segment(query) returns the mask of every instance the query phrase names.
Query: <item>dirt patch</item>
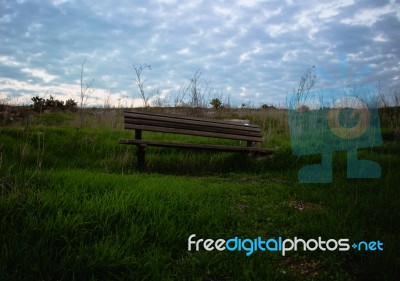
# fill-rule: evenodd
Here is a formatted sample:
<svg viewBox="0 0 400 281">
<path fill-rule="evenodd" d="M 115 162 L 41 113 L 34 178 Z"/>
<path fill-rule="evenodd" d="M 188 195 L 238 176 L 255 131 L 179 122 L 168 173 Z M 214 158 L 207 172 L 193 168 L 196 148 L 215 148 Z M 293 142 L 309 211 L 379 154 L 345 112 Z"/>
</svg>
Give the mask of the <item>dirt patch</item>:
<svg viewBox="0 0 400 281">
<path fill-rule="evenodd" d="M 322 268 L 321 264 L 319 262 L 313 261 L 300 261 L 289 258 L 285 258 L 280 262 L 280 266 L 283 267 L 281 270 L 282 273 L 286 273 L 285 270 L 287 268 L 291 271 L 292 271 L 294 275 L 303 278 L 305 277 L 310 278 L 314 278 L 318 277 L 319 273 Z"/>
<path fill-rule="evenodd" d="M 325 207 L 319 204 L 302 201 L 290 201 L 289 204 L 289 206 L 294 208 L 300 211 L 306 211 L 321 210 L 325 209 Z"/>
<path fill-rule="evenodd" d="M 239 210 L 249 208 L 249 206 L 244 204 L 238 204 L 234 205 L 234 208 L 239 209 Z"/>
</svg>

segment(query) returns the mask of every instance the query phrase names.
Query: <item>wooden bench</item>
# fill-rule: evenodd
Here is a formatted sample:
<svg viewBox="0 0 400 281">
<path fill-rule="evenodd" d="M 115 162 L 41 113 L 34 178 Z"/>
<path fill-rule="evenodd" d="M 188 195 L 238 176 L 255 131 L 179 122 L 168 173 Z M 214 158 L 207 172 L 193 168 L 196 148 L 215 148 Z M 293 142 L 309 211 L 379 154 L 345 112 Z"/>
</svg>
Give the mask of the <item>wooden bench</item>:
<svg viewBox="0 0 400 281">
<path fill-rule="evenodd" d="M 259 156 L 269 155 L 273 153 L 272 149 L 256 147 L 262 140 L 262 134 L 259 126 L 229 121 L 224 121 L 193 117 L 182 116 L 173 114 L 165 114 L 131 110 L 124 111 L 124 121 L 125 129 L 131 129 L 135 130 L 135 139 L 119 140 L 120 144 L 137 145 L 137 166 L 139 171 L 144 171 L 145 167 L 145 147 L 150 146 L 176 148 L 184 149 L 207 150 L 225 152 L 230 152 L 247 153 Z M 244 141 L 248 146 L 221 145 L 188 143 L 168 142 L 153 140 L 142 140 L 142 131 L 148 131 L 168 133 L 198 136 L 237 140 Z"/>
</svg>

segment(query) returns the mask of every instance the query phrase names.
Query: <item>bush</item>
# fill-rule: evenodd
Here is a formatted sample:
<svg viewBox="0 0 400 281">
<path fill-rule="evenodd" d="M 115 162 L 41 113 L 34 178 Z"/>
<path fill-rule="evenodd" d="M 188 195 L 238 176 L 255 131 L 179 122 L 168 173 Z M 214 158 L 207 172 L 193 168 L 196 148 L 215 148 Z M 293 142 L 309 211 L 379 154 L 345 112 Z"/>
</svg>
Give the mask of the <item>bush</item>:
<svg viewBox="0 0 400 281">
<path fill-rule="evenodd" d="M 276 109 L 276 107 L 272 105 L 267 104 L 264 104 L 260 107 L 263 109 Z"/>
<path fill-rule="evenodd" d="M 45 101 L 44 99 L 37 96 L 36 96 L 31 99 L 33 102 L 33 108 L 35 111 L 39 111 L 43 110 L 44 104 L 45 106 Z"/>
<path fill-rule="evenodd" d="M 68 99 L 65 103 L 65 108 L 68 110 L 75 110 L 77 107 L 77 102 L 76 102 L 72 99 Z"/>
<path fill-rule="evenodd" d="M 60 100 L 54 99 L 54 97 L 50 95 L 49 99 L 40 98 L 39 96 L 36 96 L 31 99 L 33 101 L 33 105 L 32 106 L 34 110 L 40 112 L 44 110 L 63 110 L 67 109 L 68 110 L 72 110 L 76 109 L 78 103 L 73 100 L 74 99 L 69 99 L 65 102 Z"/>
<path fill-rule="evenodd" d="M 217 98 L 215 98 L 211 100 L 210 103 L 214 109 L 218 109 L 221 108 L 222 104 L 222 102 Z"/>
</svg>

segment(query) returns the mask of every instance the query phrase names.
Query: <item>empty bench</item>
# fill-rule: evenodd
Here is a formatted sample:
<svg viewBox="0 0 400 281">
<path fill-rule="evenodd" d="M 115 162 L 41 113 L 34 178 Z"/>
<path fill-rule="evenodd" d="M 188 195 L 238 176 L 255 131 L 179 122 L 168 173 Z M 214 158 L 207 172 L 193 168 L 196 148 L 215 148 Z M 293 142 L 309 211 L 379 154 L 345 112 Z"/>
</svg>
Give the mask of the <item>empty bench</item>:
<svg viewBox="0 0 400 281">
<path fill-rule="evenodd" d="M 185 149 L 218 151 L 221 152 L 229 152 L 246 153 L 259 156 L 265 156 L 273 153 L 273 149 L 258 147 L 262 140 L 261 128 L 257 125 L 245 124 L 229 121 L 224 121 L 193 117 L 182 116 L 173 114 L 165 114 L 149 112 L 128 110 L 130 111 L 124 111 L 124 128 L 135 130 L 135 139 L 126 139 L 118 141 L 120 144 L 137 145 L 137 167 L 139 171 L 144 171 L 145 167 L 145 147 L 150 146 Z M 247 145 L 227 145 L 188 143 L 168 142 L 156 140 L 142 140 L 142 131 L 148 131 L 198 136 L 216 138 L 229 139 L 242 141 Z"/>
</svg>

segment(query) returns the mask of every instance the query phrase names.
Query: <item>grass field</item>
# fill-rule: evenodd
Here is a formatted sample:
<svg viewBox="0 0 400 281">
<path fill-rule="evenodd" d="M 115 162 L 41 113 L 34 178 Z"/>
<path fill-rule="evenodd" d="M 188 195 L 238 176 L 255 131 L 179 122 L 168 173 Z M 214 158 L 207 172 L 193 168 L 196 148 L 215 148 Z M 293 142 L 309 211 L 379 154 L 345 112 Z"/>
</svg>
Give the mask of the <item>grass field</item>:
<svg viewBox="0 0 400 281">
<path fill-rule="evenodd" d="M 132 137 L 133 132 L 124 131 L 121 110 L 87 110 L 83 126 L 78 126 L 77 113 L 56 113 L 36 115 L 32 118 L 3 124 L 0 128 L 0 280 L 245 280 L 400 280 L 400 211 L 399 170 L 400 166 L 399 117 L 389 118 L 381 115 L 384 144 L 379 147 L 360 150 L 360 158 L 374 160 L 382 166 L 381 179 L 346 179 L 346 156 L 344 152 L 334 152 L 334 178 L 332 184 L 298 184 L 297 172 L 304 165 L 321 161 L 319 156 L 292 157 L 286 116 L 283 111 L 250 110 L 231 113 L 232 117 L 248 119 L 263 126 L 264 146 L 277 149 L 273 157 L 257 159 L 245 155 L 225 153 L 190 152 L 171 149 L 148 148 L 146 156 L 148 173 L 136 173 L 135 147 L 117 144 L 119 139 Z M 384 243 L 384 251 L 311 251 L 290 251 L 284 256 L 279 252 L 257 251 L 247 257 L 245 251 L 188 251 L 188 236 L 196 233 L 196 238 L 227 239 L 237 236 L 242 238 L 273 237 L 312 239 L 333 239 L 348 238 L 350 242 L 379 240 Z M 217 140 L 151 133 L 145 133 L 144 138 L 181 141 L 222 142 Z"/>
</svg>

